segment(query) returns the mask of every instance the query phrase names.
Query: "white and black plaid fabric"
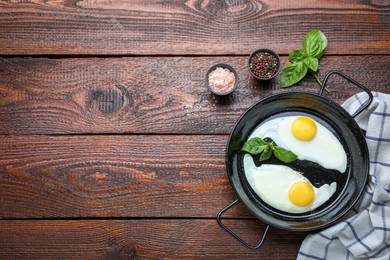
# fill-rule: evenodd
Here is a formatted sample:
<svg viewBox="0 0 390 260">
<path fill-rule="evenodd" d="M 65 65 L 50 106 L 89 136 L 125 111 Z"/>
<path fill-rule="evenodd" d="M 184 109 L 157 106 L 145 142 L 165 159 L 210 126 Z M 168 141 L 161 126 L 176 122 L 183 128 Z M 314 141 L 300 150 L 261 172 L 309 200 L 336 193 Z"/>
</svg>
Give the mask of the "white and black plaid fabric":
<svg viewBox="0 0 390 260">
<path fill-rule="evenodd" d="M 297 257 L 298 260 L 309 259 L 329 259 L 333 260 L 352 259 L 390 259 L 390 95 L 381 93 L 373 92 L 374 98 L 373 102 L 370 107 L 361 113 L 356 119 L 360 127 L 366 131 L 366 140 L 369 148 L 370 166 L 369 178 L 363 194 L 360 200 L 341 222 L 318 233 L 308 235 L 303 242 Z M 367 94 L 363 93 L 359 93 L 346 101 L 343 106 L 351 115 L 367 98 Z"/>
</svg>

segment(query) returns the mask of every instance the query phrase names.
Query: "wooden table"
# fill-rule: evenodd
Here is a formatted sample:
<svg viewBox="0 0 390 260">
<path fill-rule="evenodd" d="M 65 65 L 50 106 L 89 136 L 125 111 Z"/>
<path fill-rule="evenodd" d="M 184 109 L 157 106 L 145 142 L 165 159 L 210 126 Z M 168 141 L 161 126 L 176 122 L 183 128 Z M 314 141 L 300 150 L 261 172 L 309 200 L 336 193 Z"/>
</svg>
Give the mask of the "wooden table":
<svg viewBox="0 0 390 260">
<path fill-rule="evenodd" d="M 267 96 L 285 91 L 300 91 L 317 92 L 319 88 L 313 77 L 308 77 L 291 89 L 279 88 L 280 75 L 268 84 L 258 82 L 251 77 L 247 68 L 248 55 L 257 48 L 268 47 L 280 54 L 283 64 L 288 64 L 288 52 L 301 48 L 303 36 L 313 28 L 321 30 L 328 37 L 329 47 L 320 61 L 320 78 L 332 69 L 341 70 L 374 91 L 389 93 L 390 57 L 390 2 L 385 0 L 359 1 L 262 1 L 248 0 L 130 1 L 86 0 L 80 1 L 2 0 L 0 7 L 0 259 L 7 259 L 232 259 L 295 259 L 300 245 L 306 234 L 271 228 L 262 249 L 256 253 L 241 246 L 217 225 L 216 216 L 221 209 L 237 198 L 226 175 L 225 162 L 225 149 L 228 136 L 239 116 L 251 105 Z M 224 99 L 214 97 L 204 85 L 206 69 L 218 62 L 228 63 L 237 69 L 240 79 L 239 86 L 233 94 Z M 266 225 L 255 218 L 240 204 L 225 214 L 223 222 L 253 245 L 261 236 Z M 359 91 L 345 81 L 334 78 L 328 97 L 340 103 Z"/>
</svg>

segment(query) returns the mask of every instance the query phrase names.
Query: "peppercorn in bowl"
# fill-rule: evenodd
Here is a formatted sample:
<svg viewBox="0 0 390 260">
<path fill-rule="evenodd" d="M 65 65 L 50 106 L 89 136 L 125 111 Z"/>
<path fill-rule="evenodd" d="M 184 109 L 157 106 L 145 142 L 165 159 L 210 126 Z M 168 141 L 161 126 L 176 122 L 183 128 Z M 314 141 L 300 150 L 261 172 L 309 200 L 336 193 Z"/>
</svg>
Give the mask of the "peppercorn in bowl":
<svg viewBox="0 0 390 260">
<path fill-rule="evenodd" d="M 250 55 L 248 62 L 248 66 L 251 73 L 256 79 L 263 80 L 270 80 L 274 78 L 279 72 L 281 68 L 281 63 L 279 55 L 273 51 L 269 49 L 258 49 Z"/>
</svg>

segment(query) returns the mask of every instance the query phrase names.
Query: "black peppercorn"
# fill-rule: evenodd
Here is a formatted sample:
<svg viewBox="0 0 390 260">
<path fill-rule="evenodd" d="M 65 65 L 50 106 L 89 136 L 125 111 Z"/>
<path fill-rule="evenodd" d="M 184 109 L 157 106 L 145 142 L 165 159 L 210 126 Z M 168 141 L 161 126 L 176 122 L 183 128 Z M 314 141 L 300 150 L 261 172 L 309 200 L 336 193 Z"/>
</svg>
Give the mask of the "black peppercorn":
<svg viewBox="0 0 390 260">
<path fill-rule="evenodd" d="M 265 50 L 262 50 L 252 55 L 249 61 L 249 68 L 253 74 L 254 75 L 259 78 L 264 79 L 268 79 L 272 77 L 278 72 L 279 66 L 279 59 L 272 53 Z"/>
</svg>

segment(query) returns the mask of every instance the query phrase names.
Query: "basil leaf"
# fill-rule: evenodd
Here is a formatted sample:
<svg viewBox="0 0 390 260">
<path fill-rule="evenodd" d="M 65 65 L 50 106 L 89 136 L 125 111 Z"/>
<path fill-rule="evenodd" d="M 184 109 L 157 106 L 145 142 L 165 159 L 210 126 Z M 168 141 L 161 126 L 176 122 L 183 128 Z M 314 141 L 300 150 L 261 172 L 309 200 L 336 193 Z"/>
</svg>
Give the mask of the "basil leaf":
<svg viewBox="0 0 390 260">
<path fill-rule="evenodd" d="M 294 50 L 296 51 L 292 51 L 289 55 L 289 61 L 293 63 L 299 62 L 305 59 L 305 56 L 303 51 L 301 50 Z"/>
<path fill-rule="evenodd" d="M 320 31 L 318 30 L 313 30 L 306 34 L 304 38 L 303 47 L 303 49 L 307 55 L 307 56 L 312 57 L 319 59 L 324 53 L 326 49 L 328 44 L 326 36 Z"/>
<path fill-rule="evenodd" d="M 271 157 L 272 153 L 272 147 L 271 145 L 267 145 L 267 146 L 262 153 L 260 157 L 260 161 L 268 160 Z"/>
<path fill-rule="evenodd" d="M 260 157 L 260 161 L 264 161 L 267 160 L 274 154 L 276 158 L 282 161 L 282 162 L 289 163 L 296 160 L 297 156 L 292 152 L 285 149 L 277 146 L 272 143 L 274 142 L 268 142 L 270 143 L 265 142 L 262 138 L 258 137 L 254 137 L 245 142 L 241 150 L 246 152 L 252 155 L 257 155 L 261 153 Z"/>
<path fill-rule="evenodd" d="M 281 83 L 281 87 L 284 88 L 289 87 L 295 84 L 301 80 L 302 80 L 305 75 L 307 74 L 308 68 L 303 62 L 298 62 L 296 63 L 290 64 L 285 66 L 282 70 Z"/>
<path fill-rule="evenodd" d="M 314 72 L 317 72 L 319 68 L 318 62 L 318 58 L 308 57 L 303 60 L 303 61 L 310 70 Z"/>
<path fill-rule="evenodd" d="M 253 155 L 257 155 L 261 153 L 268 145 L 267 144 L 264 140 L 259 137 L 254 137 L 245 142 L 241 150 Z"/>
<path fill-rule="evenodd" d="M 273 149 L 273 153 L 277 159 L 278 159 L 283 162 L 288 163 L 290 163 L 294 161 L 299 157 L 294 153 L 281 147 L 275 146 L 273 146 L 272 149 Z"/>
</svg>

